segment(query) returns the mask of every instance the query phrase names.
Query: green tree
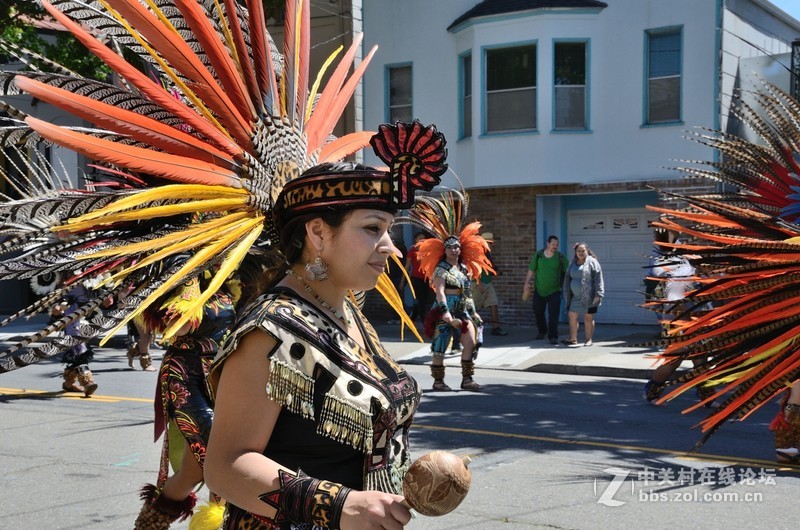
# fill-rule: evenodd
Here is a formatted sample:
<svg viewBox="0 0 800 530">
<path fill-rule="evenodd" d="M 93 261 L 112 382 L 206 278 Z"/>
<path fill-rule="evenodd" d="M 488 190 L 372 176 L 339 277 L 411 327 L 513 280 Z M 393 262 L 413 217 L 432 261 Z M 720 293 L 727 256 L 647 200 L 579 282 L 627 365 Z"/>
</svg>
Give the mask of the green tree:
<svg viewBox="0 0 800 530">
<path fill-rule="evenodd" d="M 85 47 L 70 34 L 66 32 L 58 32 L 55 36 L 55 43 L 42 39 L 40 31 L 35 28 L 31 20 L 42 20 L 45 12 L 34 2 L 30 0 L 0 0 L 0 38 L 37 53 L 74 71 L 86 77 L 102 80 L 106 79 L 111 71 L 100 60 L 88 52 Z M 41 65 L 42 70 L 47 66 Z"/>
</svg>

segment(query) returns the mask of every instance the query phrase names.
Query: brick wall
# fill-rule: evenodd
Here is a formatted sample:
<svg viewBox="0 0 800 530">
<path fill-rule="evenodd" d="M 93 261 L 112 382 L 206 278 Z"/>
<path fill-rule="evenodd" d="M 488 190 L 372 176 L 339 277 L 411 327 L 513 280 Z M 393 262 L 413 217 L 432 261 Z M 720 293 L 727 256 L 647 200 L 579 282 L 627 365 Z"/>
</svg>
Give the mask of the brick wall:
<svg viewBox="0 0 800 530">
<path fill-rule="evenodd" d="M 685 195 L 701 195 L 715 192 L 714 182 L 696 179 L 683 178 L 668 180 L 641 182 L 607 183 L 588 185 L 554 185 L 469 189 L 469 216 L 467 222 L 477 219 L 483 224 L 482 232 L 490 232 L 494 235 L 493 258 L 502 275 L 493 280 L 499 301 L 499 317 L 502 325 L 507 327 L 534 326 L 531 303 L 521 301 L 522 287 L 529 261 L 535 251 L 536 231 L 536 195 L 581 194 L 657 190 Z M 397 318 L 380 295 L 373 291 L 368 293 L 365 313 L 371 321 L 380 322 Z M 662 193 L 659 198 L 659 207 L 680 208 L 686 205 L 682 202 Z M 489 312 L 481 311 L 484 320 L 489 320 Z"/>
</svg>

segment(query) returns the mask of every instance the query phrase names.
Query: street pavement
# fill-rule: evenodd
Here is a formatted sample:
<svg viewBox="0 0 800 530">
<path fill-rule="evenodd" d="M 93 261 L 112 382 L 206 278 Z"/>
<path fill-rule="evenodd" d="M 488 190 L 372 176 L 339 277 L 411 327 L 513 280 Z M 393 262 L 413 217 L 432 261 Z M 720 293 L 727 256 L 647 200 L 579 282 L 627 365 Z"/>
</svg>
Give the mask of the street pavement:
<svg viewBox="0 0 800 530">
<path fill-rule="evenodd" d="M 770 459 L 771 438 L 767 427 L 772 411 L 765 410 L 742 424 L 726 427 L 726 435 L 712 440 L 705 448 L 714 454 L 686 454 L 699 435 L 689 427 L 703 414 L 678 414 L 691 396 L 668 407 L 650 407 L 638 392 L 653 362 L 645 356 L 658 350 L 636 345 L 655 339 L 658 327 L 598 325 L 593 346 L 568 347 L 535 340 L 535 329 L 509 328 L 507 337 L 488 335 L 478 358 L 478 379 L 487 392 L 426 393 L 411 435 L 415 455 L 439 449 L 472 455 L 473 483 L 468 501 L 444 518 L 417 517 L 407 530 L 451 530 L 474 527 L 510 530 L 530 528 L 718 528 L 721 521 L 735 521 L 747 528 L 794 528 L 799 508 L 790 501 L 798 485 L 796 470 L 776 469 Z M 60 392 L 60 364 L 56 358 L 1 376 L 0 422 L 5 426 L 0 431 L 0 489 L 4 494 L 0 528 L 105 530 L 129 528 L 140 508 L 137 491 L 146 482 L 154 481 L 162 444 L 152 442 L 153 411 L 152 396 L 157 374 L 128 369 L 125 363 L 124 331 L 111 338 L 109 348 L 101 348 L 93 365 L 102 389 L 90 399 Z M 426 389 L 429 384 L 429 346 L 407 334 L 401 338 L 398 324 L 378 323 L 377 329 L 387 348 Z M 705 472 L 766 473 L 772 484 L 719 486 L 647 483 L 649 469 L 666 473 Z M 680 501 L 694 493 L 763 495 L 763 502 L 683 502 L 654 502 L 653 495 L 681 495 Z M 1 330 L 0 339 L 12 342 L 44 322 L 19 322 Z M 460 378 L 458 355 L 446 358 L 451 384 Z M 188 521 L 171 526 L 177 530 L 187 530 Z M 157 348 L 153 355 L 160 360 L 162 350 Z M 199 498 L 209 496 L 204 487 Z"/>
<path fill-rule="evenodd" d="M 592 346 L 584 346 L 580 340 L 577 346 L 551 345 L 548 340 L 534 340 L 537 333 L 536 329 L 527 327 L 504 328 L 508 335 L 504 336 L 490 335 L 488 327 L 484 335 L 484 341 L 476 361 L 476 368 L 551 373 L 559 374 L 646 379 L 654 366 L 653 356 L 659 352 L 653 343 L 659 332 L 659 326 L 603 324 L 597 324 Z M 397 320 L 386 323 L 373 323 L 387 351 L 401 364 L 429 364 L 431 360 L 429 342 L 420 342 L 408 328 L 402 329 Z M 42 316 L 26 321 L 16 321 L 0 329 L 0 342 L 11 343 L 20 340 L 28 333 L 38 330 L 46 321 Z M 107 347 L 124 347 L 125 333 L 124 328 L 108 341 Z M 447 355 L 444 364 L 449 367 L 460 367 L 460 355 Z M 560 338 L 567 337 L 566 325 L 562 325 Z M 583 337 L 581 328 L 579 339 Z"/>
</svg>

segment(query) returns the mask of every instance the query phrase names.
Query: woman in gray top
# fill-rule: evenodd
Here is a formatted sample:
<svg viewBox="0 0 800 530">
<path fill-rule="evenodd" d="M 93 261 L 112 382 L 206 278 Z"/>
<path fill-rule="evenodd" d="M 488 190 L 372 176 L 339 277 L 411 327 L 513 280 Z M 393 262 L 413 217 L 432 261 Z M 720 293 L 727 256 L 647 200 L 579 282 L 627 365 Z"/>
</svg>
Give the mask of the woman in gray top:
<svg viewBox="0 0 800 530">
<path fill-rule="evenodd" d="M 565 294 L 569 320 L 569 339 L 561 341 L 568 345 L 577 345 L 578 319 L 579 315 L 583 315 L 585 340 L 584 345 L 588 346 L 592 345 L 592 338 L 595 326 L 594 315 L 604 296 L 604 286 L 602 270 L 598 261 L 586 244 L 581 242 L 574 246 L 575 253 L 564 279 L 563 290 Z"/>
</svg>

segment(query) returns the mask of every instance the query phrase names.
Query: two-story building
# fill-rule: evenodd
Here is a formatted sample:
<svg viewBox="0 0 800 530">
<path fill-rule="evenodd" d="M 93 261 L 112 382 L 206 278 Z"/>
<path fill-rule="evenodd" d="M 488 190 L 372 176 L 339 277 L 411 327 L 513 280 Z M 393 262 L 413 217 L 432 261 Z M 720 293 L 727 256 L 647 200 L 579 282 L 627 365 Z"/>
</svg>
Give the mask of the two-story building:
<svg viewBox="0 0 800 530">
<path fill-rule="evenodd" d="M 757 74 L 788 89 L 790 58 L 791 43 L 800 37 L 800 23 L 765 0 L 403 0 L 372 0 L 363 3 L 365 46 L 380 45 L 364 80 L 364 125 L 417 117 L 425 123 L 435 123 L 448 139 L 449 163 L 470 194 L 470 217 L 479 219 L 495 239 L 493 254 L 503 275 L 495 282 L 501 302 L 500 317 L 507 325 L 532 323 L 532 309 L 519 298 L 531 254 L 552 234 L 560 237 L 562 251 L 571 258 L 574 243 L 585 242 L 596 253 L 605 273 L 606 297 L 596 320 L 611 323 L 655 323 L 655 316 L 640 308 L 647 257 L 651 253 L 653 234 L 648 222 L 656 216 L 644 207 L 670 201 L 659 190 L 692 194 L 714 191 L 714 182 L 686 178 L 670 167 L 685 165 L 681 160 L 714 160 L 713 150 L 684 138 L 687 131 L 699 127 L 736 132 L 738 125 L 728 118 L 733 89 L 755 86 Z M 452 175 L 444 182 L 456 186 Z"/>
</svg>

